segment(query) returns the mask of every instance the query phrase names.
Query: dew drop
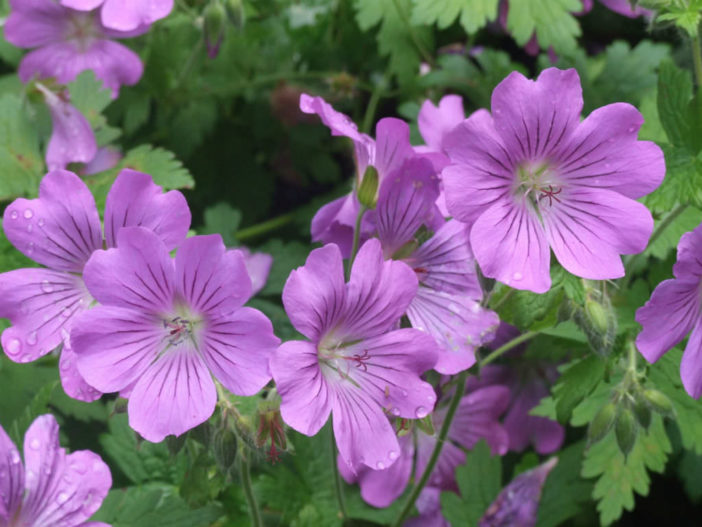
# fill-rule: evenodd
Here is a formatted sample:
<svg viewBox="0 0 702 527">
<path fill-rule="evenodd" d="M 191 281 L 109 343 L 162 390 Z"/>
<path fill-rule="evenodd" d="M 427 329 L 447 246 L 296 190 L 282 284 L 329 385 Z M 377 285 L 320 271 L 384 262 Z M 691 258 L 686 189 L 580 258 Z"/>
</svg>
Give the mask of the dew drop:
<svg viewBox="0 0 702 527">
<path fill-rule="evenodd" d="M 400 412 L 398 408 L 393 408 L 392 411 L 391 411 L 394 416 L 399 416 L 400 414 Z"/>
<path fill-rule="evenodd" d="M 384 470 L 386 468 L 384 463 L 380 461 L 378 462 L 377 462 L 376 466 L 378 470 Z"/>
<path fill-rule="evenodd" d="M 17 339 L 15 338 L 10 340 L 7 344 L 6 349 L 7 353 L 11 355 L 15 355 L 19 353 L 21 349 L 21 342 Z"/>
<path fill-rule="evenodd" d="M 37 333 L 36 331 L 32 331 L 27 337 L 26 342 L 28 345 L 32 346 L 36 344 L 38 339 Z"/>
<path fill-rule="evenodd" d="M 62 492 L 60 493 L 59 493 L 56 499 L 57 503 L 60 505 L 64 504 L 68 499 L 69 498 L 67 493 Z"/>
<path fill-rule="evenodd" d="M 60 360 L 59 366 L 60 370 L 64 371 L 64 372 L 68 371 L 71 365 L 71 360 L 69 359 L 65 359 L 61 361 Z"/>
<path fill-rule="evenodd" d="M 14 220 L 15 220 L 19 217 L 19 213 L 15 210 L 13 210 L 10 214 L 10 218 Z"/>
<path fill-rule="evenodd" d="M 45 224 L 45 220 L 42 218 L 40 218 L 37 223 L 38 223 L 39 227 L 43 227 Z"/>
<path fill-rule="evenodd" d="M 32 218 L 34 214 L 32 210 L 30 209 L 26 209 L 23 214 L 24 218 L 28 219 Z"/>
<path fill-rule="evenodd" d="M 87 470 L 87 468 L 86 464 L 81 462 L 77 462 L 73 467 L 77 472 L 81 474 L 85 474 Z"/>
<path fill-rule="evenodd" d="M 434 403 L 435 401 L 435 395 L 433 394 L 429 394 L 428 396 L 427 394 L 427 399 L 430 403 Z"/>
<path fill-rule="evenodd" d="M 68 318 L 71 314 L 70 308 L 66 307 L 62 310 L 62 311 L 61 315 L 65 318 Z"/>
<path fill-rule="evenodd" d="M 31 254 L 34 250 L 35 249 L 35 245 L 34 242 L 30 242 L 28 245 L 27 252 Z"/>
<path fill-rule="evenodd" d="M 66 347 L 70 347 L 70 334 L 66 328 L 62 328 L 60 333 Z"/>
<path fill-rule="evenodd" d="M 389 459 L 394 461 L 395 460 L 397 459 L 399 454 L 395 451 L 390 451 L 388 454 Z"/>
<path fill-rule="evenodd" d="M 27 232 L 29 233 L 33 232 L 33 226 L 32 224 L 28 224 L 27 227 Z"/>
<path fill-rule="evenodd" d="M 427 409 L 421 406 L 417 408 L 416 407 L 415 413 L 416 417 L 421 419 L 427 416 L 429 414 L 428 413 Z"/>
<path fill-rule="evenodd" d="M 513 275 L 513 280 L 518 281 L 522 280 L 523 276 L 522 273 L 517 271 Z"/>
<path fill-rule="evenodd" d="M 408 397 L 408 392 L 406 390 L 402 390 L 401 393 L 403 397 Z"/>
<path fill-rule="evenodd" d="M 43 280 L 41 283 L 41 288 L 43 292 L 47 293 L 51 293 L 54 289 L 52 284 L 47 280 Z"/>
<path fill-rule="evenodd" d="M 35 438 L 36 439 L 32 439 L 29 446 L 30 446 L 30 448 L 34 450 L 38 450 L 40 447 L 40 442 L 39 440 Z"/>
<path fill-rule="evenodd" d="M 637 130 L 636 126 L 632 126 L 628 128 L 628 132 L 631 133 L 635 132 Z"/>
<path fill-rule="evenodd" d="M 10 456 L 10 460 L 12 464 L 18 464 L 20 461 L 20 457 L 18 451 L 17 451 L 13 449 L 11 452 Z"/>
</svg>

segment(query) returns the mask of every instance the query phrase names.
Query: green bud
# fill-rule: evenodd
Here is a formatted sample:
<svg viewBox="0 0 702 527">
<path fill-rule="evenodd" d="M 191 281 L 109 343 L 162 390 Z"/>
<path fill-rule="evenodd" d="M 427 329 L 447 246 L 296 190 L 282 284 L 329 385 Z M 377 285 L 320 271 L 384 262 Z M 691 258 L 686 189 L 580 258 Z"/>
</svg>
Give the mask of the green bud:
<svg viewBox="0 0 702 527">
<path fill-rule="evenodd" d="M 673 406 L 669 398 L 660 391 L 653 389 L 645 389 L 643 392 L 643 397 L 651 408 L 657 413 L 665 415 L 672 415 L 674 411 Z"/>
<path fill-rule="evenodd" d="M 611 402 L 609 402 L 600 409 L 590 423 L 587 434 L 588 436 L 588 441 L 592 443 L 596 442 L 603 438 L 611 429 L 615 421 L 617 410 L 615 404 Z"/>
<path fill-rule="evenodd" d="M 210 448 L 220 473 L 223 474 L 226 480 L 231 481 L 232 476 L 236 471 L 236 465 L 238 445 L 237 437 L 235 433 L 227 424 L 224 418 L 218 427 L 214 431 L 211 437 Z"/>
<path fill-rule="evenodd" d="M 364 174 L 358 190 L 358 198 L 360 203 L 368 209 L 374 209 L 377 203 L 377 196 L 379 181 L 377 169 L 371 165 L 368 165 Z"/>
<path fill-rule="evenodd" d="M 621 452 L 623 453 L 625 457 L 630 453 L 635 443 L 637 434 L 637 426 L 634 414 L 629 408 L 623 408 L 620 412 L 617 418 L 615 426 L 615 432 L 617 443 Z"/>
<path fill-rule="evenodd" d="M 225 7 L 228 18 L 231 24 L 240 30 L 243 29 L 245 22 L 245 12 L 244 5 L 242 0 L 225 0 Z"/>
<path fill-rule="evenodd" d="M 204 23 L 204 36 L 209 58 L 215 58 L 219 52 L 219 48 L 223 40 L 225 31 L 225 24 L 227 16 L 226 10 L 219 0 L 212 0 L 205 8 L 203 13 Z"/>
<path fill-rule="evenodd" d="M 404 418 L 398 418 L 394 420 L 395 424 L 395 428 L 397 437 L 402 437 L 406 435 L 410 432 L 411 428 L 409 424 L 409 420 Z"/>
<path fill-rule="evenodd" d="M 639 424 L 642 428 L 646 429 L 650 426 L 652 415 L 651 409 L 644 398 L 637 393 L 635 400 L 633 411 L 637 420 Z"/>
<path fill-rule="evenodd" d="M 595 330 L 602 334 L 607 333 L 609 326 L 608 316 L 603 306 L 598 302 L 587 298 L 585 305 L 586 314 L 590 322 Z"/>
</svg>

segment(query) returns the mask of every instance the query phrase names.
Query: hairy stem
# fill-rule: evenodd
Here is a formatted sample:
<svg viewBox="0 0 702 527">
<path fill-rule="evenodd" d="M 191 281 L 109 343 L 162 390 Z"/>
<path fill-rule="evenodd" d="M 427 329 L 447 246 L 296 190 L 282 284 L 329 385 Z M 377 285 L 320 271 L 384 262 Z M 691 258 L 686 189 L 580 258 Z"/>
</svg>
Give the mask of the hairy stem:
<svg viewBox="0 0 702 527">
<path fill-rule="evenodd" d="M 347 517 L 346 507 L 341 478 L 337 464 L 337 452 L 333 430 L 333 429 L 330 425 L 330 434 L 329 432 L 332 458 L 332 464 L 334 475 L 335 488 L 339 509 L 339 514 L 342 520 Z"/>
<path fill-rule="evenodd" d="M 511 340 L 492 352 L 479 362 L 480 368 L 494 361 L 510 350 L 522 343 L 538 335 L 539 331 L 529 331 L 518 336 Z"/>
<path fill-rule="evenodd" d="M 250 473 L 250 468 L 249 463 L 245 456 L 240 454 L 239 459 L 239 465 L 241 482 L 249 509 L 252 527 L 263 527 L 263 523 L 256 499 L 253 491 Z"/>
<path fill-rule="evenodd" d="M 458 407 L 460 401 L 464 394 L 466 381 L 468 375 L 468 371 L 463 371 L 458 375 L 455 390 L 445 419 L 440 430 L 436 444 L 422 476 L 413 489 L 404 507 L 393 524 L 393 527 L 400 527 L 404 521 L 414 508 L 415 503 L 428 481 L 439 458 Z"/>
</svg>

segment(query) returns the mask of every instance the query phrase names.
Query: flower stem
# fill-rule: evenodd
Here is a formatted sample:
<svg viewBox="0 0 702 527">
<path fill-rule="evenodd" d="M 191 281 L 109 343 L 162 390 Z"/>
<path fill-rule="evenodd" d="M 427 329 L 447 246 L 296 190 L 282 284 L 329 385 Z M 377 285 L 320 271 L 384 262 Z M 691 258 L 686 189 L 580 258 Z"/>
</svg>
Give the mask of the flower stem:
<svg viewBox="0 0 702 527">
<path fill-rule="evenodd" d="M 464 394 L 466 381 L 468 374 L 468 370 L 461 372 L 458 376 L 454 394 L 453 394 L 447 414 L 439 433 L 436 444 L 424 471 L 420 479 L 413 489 L 404 507 L 393 524 L 393 527 L 400 527 L 406 518 L 412 511 L 416 501 L 427 483 L 439 458 L 458 407 L 460 401 Z"/>
<path fill-rule="evenodd" d="M 350 278 L 352 266 L 357 253 L 359 248 L 360 234 L 362 218 L 367 209 L 365 206 L 361 205 L 356 221 L 354 229 L 353 238 L 352 248 L 347 267 L 347 280 Z"/>
<path fill-rule="evenodd" d="M 292 221 L 295 217 L 295 213 L 288 213 L 254 225 L 237 231 L 235 236 L 238 241 L 242 241 L 260 236 L 261 235 L 284 226 Z"/>
<path fill-rule="evenodd" d="M 520 344 L 538 335 L 539 331 L 529 331 L 518 336 L 511 340 L 488 355 L 481 361 L 479 363 L 481 368 L 497 359 L 505 353 Z"/>
<path fill-rule="evenodd" d="M 239 459 L 240 476 L 246 499 L 248 504 L 252 527 L 263 527 L 263 523 L 256 499 L 253 490 L 251 480 L 249 463 L 245 456 L 240 454 Z"/>
<path fill-rule="evenodd" d="M 347 513 L 341 478 L 337 464 L 337 452 L 333 430 L 333 429 L 330 425 L 330 434 L 329 432 L 332 460 L 332 464 L 334 475 L 335 488 L 339 509 L 339 514 L 342 520 L 347 517 Z"/>
<path fill-rule="evenodd" d="M 698 87 L 702 87 L 702 52 L 700 44 L 700 37 L 698 32 L 697 36 L 691 39 L 692 51 L 694 67 L 696 82 Z"/>
</svg>

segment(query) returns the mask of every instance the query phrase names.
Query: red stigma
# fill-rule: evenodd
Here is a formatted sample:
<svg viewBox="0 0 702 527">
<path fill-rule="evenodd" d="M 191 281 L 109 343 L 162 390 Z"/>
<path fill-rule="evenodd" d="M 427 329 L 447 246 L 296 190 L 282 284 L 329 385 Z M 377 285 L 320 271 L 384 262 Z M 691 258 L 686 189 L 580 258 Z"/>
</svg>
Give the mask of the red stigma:
<svg viewBox="0 0 702 527">
<path fill-rule="evenodd" d="M 562 188 L 557 188 L 557 190 L 554 190 L 553 186 L 549 184 L 548 189 L 540 189 L 541 194 L 539 197 L 539 201 L 546 196 L 549 200 L 549 206 L 552 206 L 552 201 L 555 199 L 559 203 L 561 203 L 560 199 L 556 196 L 562 192 Z"/>
</svg>

